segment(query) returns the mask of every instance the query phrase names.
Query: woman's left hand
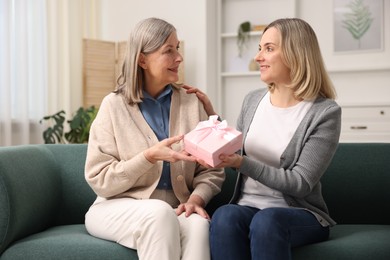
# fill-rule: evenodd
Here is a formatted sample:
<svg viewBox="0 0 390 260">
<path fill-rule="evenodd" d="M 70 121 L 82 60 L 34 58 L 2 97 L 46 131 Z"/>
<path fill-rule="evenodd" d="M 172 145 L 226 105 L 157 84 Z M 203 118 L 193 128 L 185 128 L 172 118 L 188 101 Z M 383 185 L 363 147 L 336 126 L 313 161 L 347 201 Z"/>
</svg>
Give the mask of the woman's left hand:
<svg viewBox="0 0 390 260">
<path fill-rule="evenodd" d="M 176 212 L 177 216 L 178 216 L 184 212 L 185 212 L 185 216 L 188 217 L 192 214 L 195 213 L 209 220 L 210 220 L 210 218 L 208 214 L 202 205 L 204 205 L 204 202 L 202 198 L 197 195 L 191 195 L 190 199 L 186 202 L 181 204 L 176 208 Z"/>
</svg>

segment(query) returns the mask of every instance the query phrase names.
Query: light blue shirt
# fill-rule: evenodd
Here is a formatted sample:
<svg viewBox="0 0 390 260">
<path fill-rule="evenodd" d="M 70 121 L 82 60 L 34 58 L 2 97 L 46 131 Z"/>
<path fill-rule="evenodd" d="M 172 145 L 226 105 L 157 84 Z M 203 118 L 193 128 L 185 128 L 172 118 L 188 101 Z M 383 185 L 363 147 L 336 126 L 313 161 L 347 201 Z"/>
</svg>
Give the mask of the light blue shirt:
<svg viewBox="0 0 390 260">
<path fill-rule="evenodd" d="M 147 92 L 143 91 L 144 99 L 143 97 L 143 102 L 139 103 L 139 107 L 143 116 L 160 141 L 169 137 L 169 120 L 171 100 L 172 88 L 169 84 L 160 95 L 156 99 L 149 95 Z M 157 187 L 159 189 L 172 189 L 171 179 L 170 172 L 170 163 L 165 161 L 164 160 L 162 174 Z"/>
</svg>

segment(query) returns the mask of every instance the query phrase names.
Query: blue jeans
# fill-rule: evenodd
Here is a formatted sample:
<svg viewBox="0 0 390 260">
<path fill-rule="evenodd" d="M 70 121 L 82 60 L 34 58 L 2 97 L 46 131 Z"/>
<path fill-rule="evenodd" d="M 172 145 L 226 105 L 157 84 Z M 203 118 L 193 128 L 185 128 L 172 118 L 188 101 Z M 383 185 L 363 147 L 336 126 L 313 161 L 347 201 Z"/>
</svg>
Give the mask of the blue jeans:
<svg viewBox="0 0 390 260">
<path fill-rule="evenodd" d="M 329 236 L 329 227 L 322 227 L 313 214 L 305 210 L 296 208 L 269 208 L 262 210 L 255 208 L 233 204 L 229 204 L 218 208 L 212 217 L 210 227 L 210 242 L 211 256 L 213 260 L 235 260 L 239 259 L 266 260 L 276 259 L 285 260 L 292 259 L 291 254 L 291 248 L 327 240 Z"/>
</svg>

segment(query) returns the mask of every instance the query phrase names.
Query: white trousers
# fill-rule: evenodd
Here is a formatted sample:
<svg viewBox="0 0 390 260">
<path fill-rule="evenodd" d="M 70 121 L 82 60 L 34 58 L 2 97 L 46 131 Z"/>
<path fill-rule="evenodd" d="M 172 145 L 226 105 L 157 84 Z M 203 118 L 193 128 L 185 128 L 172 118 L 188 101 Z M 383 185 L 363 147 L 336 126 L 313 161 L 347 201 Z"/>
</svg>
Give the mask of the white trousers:
<svg viewBox="0 0 390 260">
<path fill-rule="evenodd" d="M 85 224 L 88 232 L 92 235 L 96 237 L 116 242 L 128 248 L 136 249 L 140 260 L 206 260 L 210 259 L 209 241 L 209 221 L 205 219 L 197 214 L 192 214 L 187 218 L 184 213 L 179 216 L 177 216 L 173 208 L 166 202 L 159 199 L 137 200 L 129 198 L 121 198 L 119 199 L 104 200 L 93 205 L 86 214 Z"/>
</svg>

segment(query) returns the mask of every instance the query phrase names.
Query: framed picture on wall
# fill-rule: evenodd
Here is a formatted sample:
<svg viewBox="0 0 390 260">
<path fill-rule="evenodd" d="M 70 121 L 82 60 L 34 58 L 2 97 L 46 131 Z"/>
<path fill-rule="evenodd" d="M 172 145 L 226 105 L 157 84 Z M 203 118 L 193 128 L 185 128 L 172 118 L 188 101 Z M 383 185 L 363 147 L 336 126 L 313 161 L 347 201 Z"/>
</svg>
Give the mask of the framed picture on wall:
<svg viewBox="0 0 390 260">
<path fill-rule="evenodd" d="M 334 52 L 337 53 L 360 52 L 383 51 L 384 47 L 384 0 L 334 0 L 333 20 L 334 32 Z"/>
<path fill-rule="evenodd" d="M 377 70 L 386 71 L 390 70 L 390 0 L 332 0 L 333 6 L 329 6 L 330 15 L 329 18 L 329 29 L 333 29 L 327 34 L 328 44 L 328 48 L 325 57 L 329 71 L 370 71 Z"/>
</svg>

